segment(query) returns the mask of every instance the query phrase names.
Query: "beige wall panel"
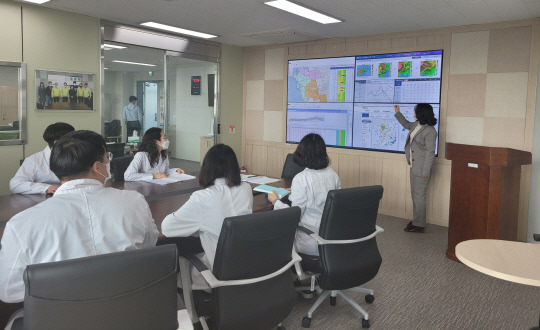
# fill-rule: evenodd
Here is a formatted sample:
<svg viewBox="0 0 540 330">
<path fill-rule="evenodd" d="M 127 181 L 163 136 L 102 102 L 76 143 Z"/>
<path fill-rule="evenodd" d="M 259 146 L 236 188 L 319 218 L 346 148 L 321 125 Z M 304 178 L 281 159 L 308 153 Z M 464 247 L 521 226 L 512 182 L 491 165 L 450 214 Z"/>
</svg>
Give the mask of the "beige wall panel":
<svg viewBox="0 0 540 330">
<path fill-rule="evenodd" d="M 382 165 L 383 159 L 378 157 L 378 158 L 367 157 L 365 156 L 359 156 L 359 167 L 360 169 L 358 186 L 382 185 Z"/>
<path fill-rule="evenodd" d="M 84 129 L 101 132 L 100 85 L 100 56 L 101 52 L 100 21 L 96 18 L 44 8 L 39 6 L 23 5 L 23 38 L 24 60 L 27 64 L 27 80 L 28 86 L 33 86 L 35 79 L 35 69 L 43 69 L 91 73 L 94 73 L 94 105 L 96 111 L 83 113 L 73 112 L 35 112 L 36 88 L 27 88 L 27 112 L 28 142 L 25 148 L 25 157 L 42 150 L 46 144 L 42 137 L 43 132 L 48 125 L 60 121 L 69 123 L 79 130 Z M 80 31 L 85 31 L 83 39 L 81 37 Z"/>
<path fill-rule="evenodd" d="M 246 80 L 265 80 L 265 50 L 246 50 L 244 54 L 245 61 L 246 75 Z"/>
<path fill-rule="evenodd" d="M 484 118 L 484 133 L 483 144 L 489 146 L 515 148 L 513 149 L 523 150 L 524 148 L 525 119 L 507 118 Z"/>
<path fill-rule="evenodd" d="M 483 134 L 484 118 L 474 117 L 447 117 L 446 142 L 459 143 L 463 144 L 478 145 L 483 145 Z"/>
<path fill-rule="evenodd" d="M 265 146 L 253 145 L 252 158 L 252 164 L 250 172 L 261 175 L 266 175 L 267 171 L 267 147 Z"/>
<path fill-rule="evenodd" d="M 451 43 L 450 66 L 450 74 L 486 73 L 487 71 L 488 43 L 489 45 L 489 31 L 478 31 L 480 32 L 457 33 L 452 35 Z"/>
<path fill-rule="evenodd" d="M 246 110 L 264 110 L 264 104 L 265 96 L 264 98 L 265 90 L 265 80 L 248 80 L 246 83 Z"/>
<path fill-rule="evenodd" d="M 442 48 L 444 47 L 445 35 L 429 35 L 425 36 L 418 36 L 416 42 L 416 46 Z"/>
<path fill-rule="evenodd" d="M 531 171 L 531 165 L 526 165 L 521 167 L 520 194 L 518 216 L 517 241 L 527 241 L 528 221 L 529 205 L 530 193 Z"/>
<path fill-rule="evenodd" d="M 487 72 L 525 72 L 529 71 L 529 67 L 531 44 L 531 40 L 532 30 L 530 26 L 524 27 L 492 30 L 490 33 Z"/>
<path fill-rule="evenodd" d="M 485 117 L 498 117 L 525 118 L 526 111 L 528 76 L 528 72 L 515 72 L 511 73 L 487 73 Z"/>
<path fill-rule="evenodd" d="M 241 163 L 241 166 L 245 166 L 247 168 L 247 172 L 249 173 L 253 173 L 252 169 L 253 169 L 252 165 L 253 151 L 253 145 L 251 144 L 246 144 L 243 155 L 244 157 L 244 161 L 242 165 Z"/>
<path fill-rule="evenodd" d="M 400 38 L 392 38 L 391 41 L 391 47 L 394 48 L 400 48 L 415 47 L 416 45 L 417 38 L 415 37 L 404 37 Z"/>
<path fill-rule="evenodd" d="M 285 105 L 284 100 L 286 96 L 284 85 L 284 80 L 265 80 L 264 83 L 264 94 L 263 98 L 264 102 L 264 111 L 283 111 Z"/>
<path fill-rule="evenodd" d="M 311 56 L 320 56 L 324 54 L 325 52 L 326 45 L 324 44 L 316 44 L 314 45 L 307 45 L 306 50 L 306 54 L 308 57 Z"/>
<path fill-rule="evenodd" d="M 23 157 L 23 146 L 19 145 L 15 145 L 13 146 L 1 146 L 0 149 L 1 156 L 0 159 L 0 169 L 1 167 L 0 176 L 0 195 L 10 194 L 9 186 L 9 182 L 15 174 L 19 167 L 19 162 Z"/>
<path fill-rule="evenodd" d="M 427 195 L 427 219 L 429 223 L 445 226 L 448 226 L 449 216 L 450 194 L 450 182 L 451 164 L 435 164 L 433 170 Z"/>
<path fill-rule="evenodd" d="M 360 157 L 358 156 L 343 154 L 339 154 L 339 173 L 341 173 L 340 178 L 342 184 L 342 188 L 350 188 L 359 186 L 360 162 Z"/>
<path fill-rule="evenodd" d="M 280 178 L 282 171 L 284 163 L 283 153 L 283 149 L 279 147 L 267 147 L 267 168 L 266 175 L 273 178 Z"/>
<path fill-rule="evenodd" d="M 265 50 L 265 80 L 279 80 L 284 79 L 283 74 L 284 58 L 285 48 L 276 48 L 274 49 L 269 49 Z"/>
<path fill-rule="evenodd" d="M 5 61 L 22 62 L 22 47 L 21 24 L 21 5 L 19 5 L 14 3 L 0 2 L 0 31 L 4 32 L 0 34 L 0 60 Z"/>
<path fill-rule="evenodd" d="M 380 206 L 380 212 L 383 213 L 393 215 L 399 214 L 401 217 L 405 213 L 406 205 L 405 199 L 410 197 L 410 192 L 406 191 L 407 184 L 406 182 L 408 166 L 405 166 L 403 161 L 387 159 L 383 159 L 382 166 L 382 185 L 384 188 L 384 194 Z"/>
<path fill-rule="evenodd" d="M 343 42 L 333 43 L 327 43 L 325 47 L 325 50 L 326 54 L 337 54 L 335 53 L 342 54 L 346 49 L 346 44 L 344 39 Z"/>
<path fill-rule="evenodd" d="M 289 46 L 288 49 L 288 55 L 292 57 L 301 57 L 306 55 L 306 45 L 301 45 L 297 46 Z"/>
<path fill-rule="evenodd" d="M 464 117 L 468 116 L 475 117 L 483 117 L 484 115 L 485 104 L 486 82 L 487 77 L 486 74 L 456 74 L 449 77 L 448 95 L 447 116 L 459 116 Z"/>
<path fill-rule="evenodd" d="M 252 111 L 248 110 L 244 113 L 246 117 L 245 124 L 246 139 L 255 140 L 263 140 L 264 118 L 264 111 Z"/>
<path fill-rule="evenodd" d="M 391 48 L 392 44 L 392 39 L 376 39 L 372 40 L 368 40 L 367 44 L 367 48 L 369 51 L 374 50 L 388 49 Z"/>
<path fill-rule="evenodd" d="M 354 52 L 357 54 L 355 55 L 360 55 L 367 50 L 367 40 L 363 39 L 348 38 L 346 41 L 346 51 L 349 52 Z"/>
<path fill-rule="evenodd" d="M 332 168 L 339 176 L 339 154 L 335 153 L 328 152 L 328 154 L 330 161 L 329 167 Z"/>
<path fill-rule="evenodd" d="M 282 135 L 283 137 L 282 130 L 283 112 L 277 111 L 264 111 L 264 117 L 263 140 L 265 141 L 282 142 Z"/>
</svg>

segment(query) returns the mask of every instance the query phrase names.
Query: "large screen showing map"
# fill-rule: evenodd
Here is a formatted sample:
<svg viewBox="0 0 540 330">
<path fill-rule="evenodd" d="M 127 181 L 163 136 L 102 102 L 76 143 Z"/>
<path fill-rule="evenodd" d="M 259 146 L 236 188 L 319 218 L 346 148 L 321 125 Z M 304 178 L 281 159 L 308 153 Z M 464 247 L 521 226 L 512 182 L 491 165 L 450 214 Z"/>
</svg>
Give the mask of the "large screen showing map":
<svg viewBox="0 0 540 330">
<path fill-rule="evenodd" d="M 351 148 L 403 153 L 407 133 L 395 119 L 393 106 L 398 104 L 404 116 L 410 121 L 414 121 L 414 106 L 419 103 L 430 103 L 433 107 L 437 120 L 439 118 L 440 88 L 442 61 L 442 50 L 332 58 L 297 60 L 290 60 L 288 66 L 287 143 L 298 143 L 305 134 L 314 132 L 321 135 L 328 146 Z M 438 132 L 438 123 L 435 127 Z"/>
</svg>

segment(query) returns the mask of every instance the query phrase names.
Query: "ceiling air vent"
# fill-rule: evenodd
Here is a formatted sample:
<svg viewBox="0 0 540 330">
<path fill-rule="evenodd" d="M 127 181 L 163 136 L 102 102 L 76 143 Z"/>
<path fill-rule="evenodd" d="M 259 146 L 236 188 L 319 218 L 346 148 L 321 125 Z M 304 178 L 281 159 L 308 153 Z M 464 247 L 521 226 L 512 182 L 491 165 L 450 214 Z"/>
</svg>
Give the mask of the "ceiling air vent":
<svg viewBox="0 0 540 330">
<path fill-rule="evenodd" d="M 321 37 L 305 33 L 301 33 L 290 29 L 281 29 L 279 30 L 265 31 L 261 32 L 249 33 L 241 34 L 241 36 L 252 38 L 257 40 L 266 42 L 279 44 L 284 43 L 290 43 L 308 41 L 312 40 L 321 39 Z"/>
</svg>

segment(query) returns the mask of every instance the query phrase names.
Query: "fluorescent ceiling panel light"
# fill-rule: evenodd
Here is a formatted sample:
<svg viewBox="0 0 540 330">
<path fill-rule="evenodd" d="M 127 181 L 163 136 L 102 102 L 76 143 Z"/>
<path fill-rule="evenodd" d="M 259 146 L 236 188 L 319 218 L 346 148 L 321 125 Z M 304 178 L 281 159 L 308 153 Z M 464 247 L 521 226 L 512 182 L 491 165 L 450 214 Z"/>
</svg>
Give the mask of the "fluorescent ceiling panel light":
<svg viewBox="0 0 540 330">
<path fill-rule="evenodd" d="M 146 22 L 139 25 L 141 25 L 154 28 L 173 32 L 181 34 L 189 35 L 206 39 L 218 37 L 215 35 L 213 35 L 195 31 L 185 29 L 167 25 L 153 22 Z"/>
<path fill-rule="evenodd" d="M 106 50 L 115 49 L 124 49 L 128 47 L 116 45 L 110 44 L 103 44 L 103 48 Z"/>
<path fill-rule="evenodd" d="M 24 0 L 23 1 L 37 4 L 41 4 L 51 1 L 49 0 Z"/>
<path fill-rule="evenodd" d="M 157 65 L 151 64 L 141 63 L 125 61 L 116 60 L 112 60 L 112 62 L 119 63 L 129 64 L 134 65 L 147 66 L 154 67 Z"/>
<path fill-rule="evenodd" d="M 337 23 L 342 21 L 337 19 L 305 7 L 299 5 L 295 3 L 285 0 L 276 0 L 272 1 L 264 2 L 264 4 L 295 14 L 320 23 L 323 24 Z"/>
</svg>

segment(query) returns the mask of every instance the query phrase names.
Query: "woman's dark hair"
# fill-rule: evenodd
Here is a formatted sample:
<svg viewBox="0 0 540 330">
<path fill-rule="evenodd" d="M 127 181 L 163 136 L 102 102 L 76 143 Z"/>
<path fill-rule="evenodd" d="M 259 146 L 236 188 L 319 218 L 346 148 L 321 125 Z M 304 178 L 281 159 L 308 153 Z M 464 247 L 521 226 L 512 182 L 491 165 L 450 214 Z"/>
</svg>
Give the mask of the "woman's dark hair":
<svg viewBox="0 0 540 330">
<path fill-rule="evenodd" d="M 421 103 L 416 105 L 414 110 L 415 112 L 416 118 L 419 122 L 422 125 L 426 125 L 433 126 L 437 123 L 437 119 L 434 116 L 433 107 L 429 104 L 423 103 Z"/>
<path fill-rule="evenodd" d="M 50 161 L 50 169 L 60 180 L 72 177 L 77 177 L 88 172 L 95 162 L 103 162 L 106 151 L 106 146 L 104 138 L 100 134 L 90 131 L 82 130 L 69 133 L 59 139 L 52 149 Z"/>
<path fill-rule="evenodd" d="M 199 175 L 199 182 L 202 187 L 206 188 L 214 184 L 215 179 L 221 178 L 225 178 L 228 186 L 231 187 L 241 185 L 240 168 L 235 153 L 232 148 L 224 144 L 217 144 L 210 148 L 204 157 Z"/>
<path fill-rule="evenodd" d="M 314 170 L 322 169 L 326 168 L 329 164 L 329 158 L 326 151 L 326 146 L 324 141 L 320 135 L 314 133 L 310 133 L 303 137 L 293 155 L 293 159 L 296 163 L 302 167 L 306 167 L 310 169 L 316 169 Z"/>
<path fill-rule="evenodd" d="M 159 161 L 159 155 L 164 161 L 167 156 L 167 151 L 163 149 L 160 153 L 156 145 L 156 141 L 160 141 L 161 137 L 162 129 L 157 127 L 154 127 L 147 130 L 144 135 L 140 146 L 138 150 L 143 152 L 147 152 L 149 161 L 152 167 L 157 165 Z"/>
<path fill-rule="evenodd" d="M 57 122 L 48 126 L 45 130 L 43 134 L 43 139 L 48 143 L 49 147 L 53 147 L 55 141 L 59 140 L 62 136 L 66 135 L 66 134 L 74 131 L 74 127 L 72 125 L 65 123 L 61 122 Z"/>
<path fill-rule="evenodd" d="M 40 82 L 40 87 L 43 86 L 44 88 L 44 83 L 42 82 Z"/>
</svg>

